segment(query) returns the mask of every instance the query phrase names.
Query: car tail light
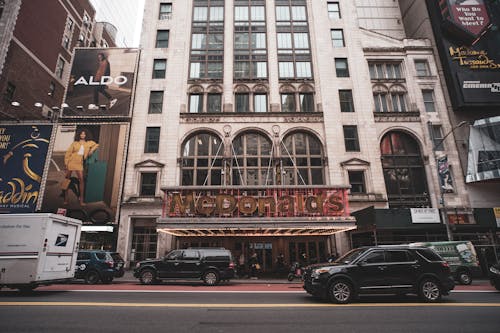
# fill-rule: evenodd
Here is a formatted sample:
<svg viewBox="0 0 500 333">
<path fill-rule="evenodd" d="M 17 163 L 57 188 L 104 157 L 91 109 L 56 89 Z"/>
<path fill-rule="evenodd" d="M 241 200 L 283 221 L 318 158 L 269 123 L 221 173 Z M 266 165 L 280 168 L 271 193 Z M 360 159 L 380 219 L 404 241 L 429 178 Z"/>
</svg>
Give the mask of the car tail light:
<svg viewBox="0 0 500 333">
<path fill-rule="evenodd" d="M 232 269 L 236 268 L 235 267 L 235 266 L 234 262 L 230 262 L 229 264 L 229 268 Z"/>
<path fill-rule="evenodd" d="M 442 266 L 449 269 L 449 265 L 448 262 L 442 262 L 442 264 L 441 262 Z"/>
<path fill-rule="evenodd" d="M 113 268 L 114 264 L 114 262 L 112 261 L 107 261 L 105 262 L 106 264 L 107 265 L 111 268 Z"/>
</svg>

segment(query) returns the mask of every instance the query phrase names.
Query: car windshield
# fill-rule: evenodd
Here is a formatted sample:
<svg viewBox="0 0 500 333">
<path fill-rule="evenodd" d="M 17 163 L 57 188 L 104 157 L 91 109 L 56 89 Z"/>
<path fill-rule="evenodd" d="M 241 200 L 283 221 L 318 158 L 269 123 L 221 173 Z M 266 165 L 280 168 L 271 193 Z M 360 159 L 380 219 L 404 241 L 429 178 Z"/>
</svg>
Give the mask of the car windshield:
<svg viewBox="0 0 500 333">
<path fill-rule="evenodd" d="M 353 249 L 347 253 L 336 260 L 335 263 L 341 263 L 345 264 L 350 263 L 360 256 L 360 255 L 366 251 L 366 249 Z"/>
</svg>

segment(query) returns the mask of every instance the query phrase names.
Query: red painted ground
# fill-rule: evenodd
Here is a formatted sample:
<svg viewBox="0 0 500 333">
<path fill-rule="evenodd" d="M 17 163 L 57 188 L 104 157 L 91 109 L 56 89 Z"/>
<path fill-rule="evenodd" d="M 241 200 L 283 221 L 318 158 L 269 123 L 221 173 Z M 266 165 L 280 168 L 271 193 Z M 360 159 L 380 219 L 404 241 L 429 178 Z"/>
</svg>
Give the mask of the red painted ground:
<svg viewBox="0 0 500 333">
<path fill-rule="evenodd" d="M 126 291 L 130 290 L 139 291 L 143 290 L 146 291 L 232 291 L 250 291 L 259 292 L 263 291 L 276 292 L 303 292 L 302 284 L 298 283 L 235 283 L 223 284 L 213 287 L 204 286 L 203 284 L 193 283 L 165 283 L 158 285 L 147 286 L 136 283 L 126 282 L 117 282 L 119 283 L 90 285 L 80 284 L 63 284 L 38 287 L 37 290 L 61 291 L 68 290 L 103 290 Z M 486 281 L 481 281 L 469 286 L 457 285 L 454 290 L 457 291 L 497 291 Z"/>
</svg>

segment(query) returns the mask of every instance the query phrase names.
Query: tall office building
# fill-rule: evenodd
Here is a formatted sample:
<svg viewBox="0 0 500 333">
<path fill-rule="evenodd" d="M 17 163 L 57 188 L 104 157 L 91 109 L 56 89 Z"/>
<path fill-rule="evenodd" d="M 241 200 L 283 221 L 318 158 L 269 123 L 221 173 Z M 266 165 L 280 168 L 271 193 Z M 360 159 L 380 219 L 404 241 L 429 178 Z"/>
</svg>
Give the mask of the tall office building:
<svg viewBox="0 0 500 333">
<path fill-rule="evenodd" d="M 304 253 L 310 262 L 324 260 L 328 253 L 342 253 L 351 247 L 363 244 L 406 242 L 415 240 L 446 239 L 444 214 L 439 214 L 441 188 L 445 189 L 446 204 L 461 213 L 467 205 L 463 178 L 453 176 L 458 158 L 432 48 L 428 40 L 406 38 L 398 3 L 386 0 L 363 1 L 275 0 L 151 0 L 145 9 L 141 43 L 142 47 L 120 217 L 118 248 L 128 263 L 160 255 L 173 248 L 193 246 L 222 246 L 230 249 L 235 256 L 247 256 L 256 251 L 264 271 L 273 271 L 276 257 L 282 253 L 288 262 L 298 261 Z M 447 151 L 448 163 L 434 159 L 434 151 Z"/>
</svg>

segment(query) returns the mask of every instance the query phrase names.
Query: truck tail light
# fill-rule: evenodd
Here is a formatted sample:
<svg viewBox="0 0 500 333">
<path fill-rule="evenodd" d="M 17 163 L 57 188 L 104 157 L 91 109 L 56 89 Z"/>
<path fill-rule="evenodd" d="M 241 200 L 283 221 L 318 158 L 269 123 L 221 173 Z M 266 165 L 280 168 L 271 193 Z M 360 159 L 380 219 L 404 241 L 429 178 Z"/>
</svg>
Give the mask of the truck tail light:
<svg viewBox="0 0 500 333">
<path fill-rule="evenodd" d="M 236 268 L 235 267 L 235 266 L 234 262 L 230 262 L 229 264 L 229 268 L 232 269 Z"/>
</svg>

